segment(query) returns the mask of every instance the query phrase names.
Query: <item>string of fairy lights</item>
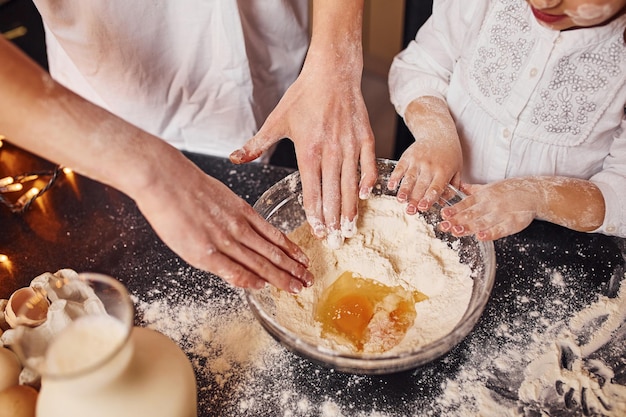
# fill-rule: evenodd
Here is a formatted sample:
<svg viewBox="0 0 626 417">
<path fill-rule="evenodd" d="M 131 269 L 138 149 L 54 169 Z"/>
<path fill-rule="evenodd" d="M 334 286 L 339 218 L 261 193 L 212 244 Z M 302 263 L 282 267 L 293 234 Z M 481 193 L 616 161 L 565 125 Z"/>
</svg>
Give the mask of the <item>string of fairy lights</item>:
<svg viewBox="0 0 626 417">
<path fill-rule="evenodd" d="M 29 210 L 34 202 L 50 189 L 59 178 L 63 175 L 67 175 L 71 173 L 71 169 L 57 165 L 52 169 L 27 172 L 16 175 L 0 178 L 0 204 L 9 208 L 12 213 L 21 214 Z M 0 264 L 5 268 L 10 268 L 11 261 L 6 254 L 0 253 Z M 4 144 L 5 137 L 0 134 L 0 151 Z"/>
<path fill-rule="evenodd" d="M 36 199 L 40 197 L 51 188 L 60 175 L 72 171 L 57 165 L 52 169 L 35 171 L 23 173 L 13 176 L 7 176 L 0 179 L 0 203 L 8 207 L 14 213 L 23 213 L 27 211 Z M 0 134 L 0 148 L 2 148 L 5 137 Z"/>
</svg>

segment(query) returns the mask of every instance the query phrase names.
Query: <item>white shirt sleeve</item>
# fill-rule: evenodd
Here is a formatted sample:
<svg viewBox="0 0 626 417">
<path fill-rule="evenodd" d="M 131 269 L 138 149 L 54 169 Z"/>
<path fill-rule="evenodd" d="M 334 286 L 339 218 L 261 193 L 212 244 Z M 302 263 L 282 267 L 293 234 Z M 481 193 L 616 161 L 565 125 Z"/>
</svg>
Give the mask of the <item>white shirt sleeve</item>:
<svg viewBox="0 0 626 417">
<path fill-rule="evenodd" d="M 602 170 L 589 179 L 600 188 L 605 201 L 605 215 L 604 222 L 601 227 L 594 231 L 605 234 L 626 237 L 626 115 L 622 122 L 621 127 L 615 137 L 608 156 L 605 158 Z"/>
<path fill-rule="evenodd" d="M 445 99 L 449 82 L 455 63 L 461 54 L 465 39 L 473 32 L 477 32 L 490 2 L 484 1 L 434 0 L 433 13 L 418 32 L 415 40 L 411 41 L 407 47 L 394 58 L 389 75 L 389 86 L 391 101 L 399 115 L 404 116 L 406 108 L 414 99 L 424 96 L 433 96 Z"/>
</svg>

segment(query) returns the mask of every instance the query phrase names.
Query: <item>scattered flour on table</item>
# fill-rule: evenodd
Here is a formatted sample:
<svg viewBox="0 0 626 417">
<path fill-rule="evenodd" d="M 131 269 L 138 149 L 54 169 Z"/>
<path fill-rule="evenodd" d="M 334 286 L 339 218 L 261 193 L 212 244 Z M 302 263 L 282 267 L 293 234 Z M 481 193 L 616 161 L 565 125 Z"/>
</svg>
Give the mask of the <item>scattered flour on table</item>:
<svg viewBox="0 0 626 417">
<path fill-rule="evenodd" d="M 334 392 L 320 397 L 309 397 L 298 388 L 298 379 L 308 371 L 300 361 L 268 335 L 248 310 L 243 302 L 241 291 L 224 299 L 188 300 L 182 296 L 174 295 L 146 303 L 133 295 L 138 312 L 146 326 L 166 334 L 181 346 L 190 359 L 199 380 L 200 401 L 198 405 L 200 414 L 215 416 L 318 416 L 331 417 L 348 415 L 355 416 L 375 416 L 379 414 L 345 414 L 333 398 Z M 319 370 L 312 370 L 309 376 L 316 379 L 319 375 Z M 354 383 L 358 384 L 362 377 L 354 376 Z"/>
<path fill-rule="evenodd" d="M 447 416 L 517 417 L 562 416 L 593 416 L 616 417 L 626 416 L 626 359 L 624 355 L 626 342 L 626 275 L 623 275 L 617 296 L 612 298 L 602 296 L 579 311 L 572 311 L 556 297 L 547 310 L 536 314 L 541 320 L 532 331 L 519 322 L 519 328 L 502 324 L 493 331 L 493 340 L 475 339 L 470 345 L 471 357 L 461 368 L 455 378 L 450 378 L 442 384 L 443 393 L 436 401 L 435 411 L 426 414 L 432 417 L 442 412 Z M 561 291 L 565 289 L 562 272 L 552 271 L 550 283 Z M 531 303 L 524 297 L 518 297 L 517 303 Z M 490 355 L 478 354 L 481 348 Z"/>
<path fill-rule="evenodd" d="M 413 324 L 399 344 L 387 351 L 388 354 L 408 351 L 427 344 L 448 334 L 460 321 L 468 306 L 473 286 L 472 272 L 469 266 L 460 262 L 459 254 L 445 242 L 436 237 L 432 227 L 419 215 L 411 216 L 406 214 L 403 207 L 391 196 L 381 196 L 360 201 L 357 235 L 346 240 L 340 248 L 332 249 L 321 240 L 314 237 L 308 224 L 304 224 L 288 236 L 303 249 L 311 261 L 310 269 L 315 278 L 315 284 L 296 295 L 272 289 L 276 302 L 276 319 L 285 327 L 311 344 L 342 352 L 355 352 L 354 345 L 337 339 L 322 336 L 322 324 L 315 320 L 315 311 L 324 290 L 328 287 L 343 273 L 348 271 L 359 277 L 371 279 L 390 287 L 400 286 L 409 291 L 418 291 L 428 296 L 427 300 L 415 304 L 417 316 Z"/>
<path fill-rule="evenodd" d="M 262 415 L 344 417 L 439 416 L 455 417 L 476 416 L 529 416 L 584 415 L 575 411 L 567 412 L 566 401 L 589 404 L 594 409 L 604 402 L 611 407 L 593 415 L 626 416 L 626 387 L 613 381 L 610 374 L 624 371 L 623 345 L 626 341 L 626 285 L 622 284 L 619 296 L 610 299 L 603 297 L 565 320 L 551 322 L 547 320 L 531 333 L 506 325 L 500 325 L 491 335 L 474 338 L 467 348 L 468 357 L 455 376 L 441 382 L 440 392 L 425 405 L 417 398 L 405 400 L 402 412 L 387 411 L 383 405 L 369 405 L 369 412 L 361 411 L 357 405 L 341 401 L 341 391 L 309 393 L 298 386 L 304 377 L 312 380 L 334 378 L 312 367 L 286 350 L 267 334 L 247 309 L 238 290 L 224 298 L 211 295 L 190 300 L 182 294 L 173 294 L 148 302 L 134 296 L 136 307 L 146 326 L 168 335 L 186 351 L 201 382 L 198 389 L 203 392 L 200 410 L 210 410 L 210 415 L 239 416 Z M 363 387 L 371 387 L 368 376 L 352 375 L 342 380 L 343 390 L 359 391 Z M 594 349 L 612 351 L 618 365 L 605 363 L 594 358 Z M 582 337 L 586 327 L 597 327 L 592 337 Z M 551 308 L 557 312 L 565 307 L 556 299 Z M 519 297 L 515 303 L 529 303 L 524 297 Z M 495 387 L 509 387 L 507 391 Z"/>
<path fill-rule="evenodd" d="M 442 366 L 455 370 L 448 377 L 435 374 L 437 368 L 416 372 L 408 377 L 417 388 L 398 400 L 393 398 L 388 402 L 383 398 L 390 389 L 380 378 L 357 375 L 343 375 L 319 368 L 289 352 L 268 335 L 248 310 L 241 290 L 228 289 L 223 294 L 206 289 L 205 276 L 186 266 L 165 276 L 155 276 L 155 287 L 151 292 L 132 295 L 137 311 L 144 325 L 166 334 L 179 344 L 190 358 L 199 381 L 200 398 L 199 409 L 205 416 L 254 416 L 389 417 L 396 416 L 497 417 L 583 416 L 626 416 L 626 358 L 623 351 L 626 339 L 626 275 L 616 277 L 620 289 L 610 299 L 604 296 L 578 307 L 571 306 L 572 283 L 589 278 L 566 268 L 538 270 L 537 277 L 546 276 L 545 282 L 538 278 L 533 288 L 518 292 L 513 279 L 506 303 L 526 312 L 533 320 L 518 318 L 507 319 L 508 311 L 487 310 L 488 320 L 496 325 L 492 328 L 478 327 L 468 338 L 461 351 L 462 360 L 456 363 L 456 354 L 442 358 Z M 551 294 L 549 301 L 537 303 L 534 291 Z M 379 388 L 380 394 L 366 395 Z"/>
</svg>

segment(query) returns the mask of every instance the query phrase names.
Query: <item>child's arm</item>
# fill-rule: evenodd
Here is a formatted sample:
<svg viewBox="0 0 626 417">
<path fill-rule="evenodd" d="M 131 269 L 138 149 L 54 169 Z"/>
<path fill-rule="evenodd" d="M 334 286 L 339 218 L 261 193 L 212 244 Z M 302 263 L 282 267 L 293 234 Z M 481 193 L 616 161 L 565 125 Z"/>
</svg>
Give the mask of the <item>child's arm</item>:
<svg viewBox="0 0 626 417">
<path fill-rule="evenodd" d="M 441 230 L 448 231 L 457 236 L 475 234 L 479 240 L 493 240 L 516 233 L 524 229 L 535 219 L 548 221 L 574 230 L 586 232 L 592 231 L 601 226 L 604 220 L 605 202 L 599 188 L 591 181 L 573 178 L 537 176 L 530 177 L 511 178 L 486 185 L 463 185 L 463 191 L 467 193 L 468 197 L 451 207 L 443 208 L 442 213 L 444 220 L 440 226 Z"/>
<path fill-rule="evenodd" d="M 407 203 L 407 214 L 427 210 L 440 196 L 448 182 L 458 185 L 462 161 L 459 141 L 454 122 L 447 107 L 446 97 L 449 83 L 456 62 L 464 49 L 465 41 L 474 36 L 475 16 L 482 16 L 489 2 L 464 2 L 460 0 L 439 0 L 434 2 L 432 15 L 419 31 L 415 39 L 394 60 L 389 73 L 390 98 L 397 112 L 404 120 L 415 139 L 415 143 L 404 152 L 391 178 L 392 189 L 401 181 L 398 193 L 399 200 Z"/>
<path fill-rule="evenodd" d="M 423 211 L 428 210 L 444 191 L 449 182 L 458 187 L 460 180 L 460 172 L 462 165 L 462 154 L 461 147 L 455 124 L 444 100 L 436 97 L 426 96 L 414 100 L 407 108 L 405 115 L 407 126 L 415 137 L 415 141 L 402 155 L 388 182 L 388 187 L 393 190 L 400 184 L 397 195 L 399 201 L 408 203 L 406 209 L 408 214 L 415 214 L 418 210 Z"/>
</svg>

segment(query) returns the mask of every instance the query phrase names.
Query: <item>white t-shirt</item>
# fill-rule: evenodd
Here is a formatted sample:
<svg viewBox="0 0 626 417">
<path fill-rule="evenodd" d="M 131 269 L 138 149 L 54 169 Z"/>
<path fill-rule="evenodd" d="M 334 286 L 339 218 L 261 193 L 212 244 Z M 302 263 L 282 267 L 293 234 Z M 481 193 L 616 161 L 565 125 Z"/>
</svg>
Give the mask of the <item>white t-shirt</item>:
<svg viewBox="0 0 626 417">
<path fill-rule="evenodd" d="M 308 0 L 33 0 L 44 20 L 50 73 L 57 80 L 77 93 L 137 126 L 168 141 L 180 149 L 226 157 L 253 136 L 288 87 L 298 75 L 308 46 Z"/>
<path fill-rule="evenodd" d="M 487 1 L 439 0 L 434 2 L 433 14 L 411 44 L 394 59 L 389 80 L 391 98 L 399 114 L 403 116 L 409 103 L 420 96 L 431 95 L 446 99 L 457 125 L 464 152 L 463 182 L 486 183 L 512 177 L 544 175 L 590 179 L 601 189 L 606 205 L 605 221 L 597 232 L 626 237 L 626 52 L 623 36 L 626 16 L 622 16 L 605 26 L 559 32 L 545 28 L 536 21 L 527 3 L 522 0 L 493 0 Z"/>
</svg>

